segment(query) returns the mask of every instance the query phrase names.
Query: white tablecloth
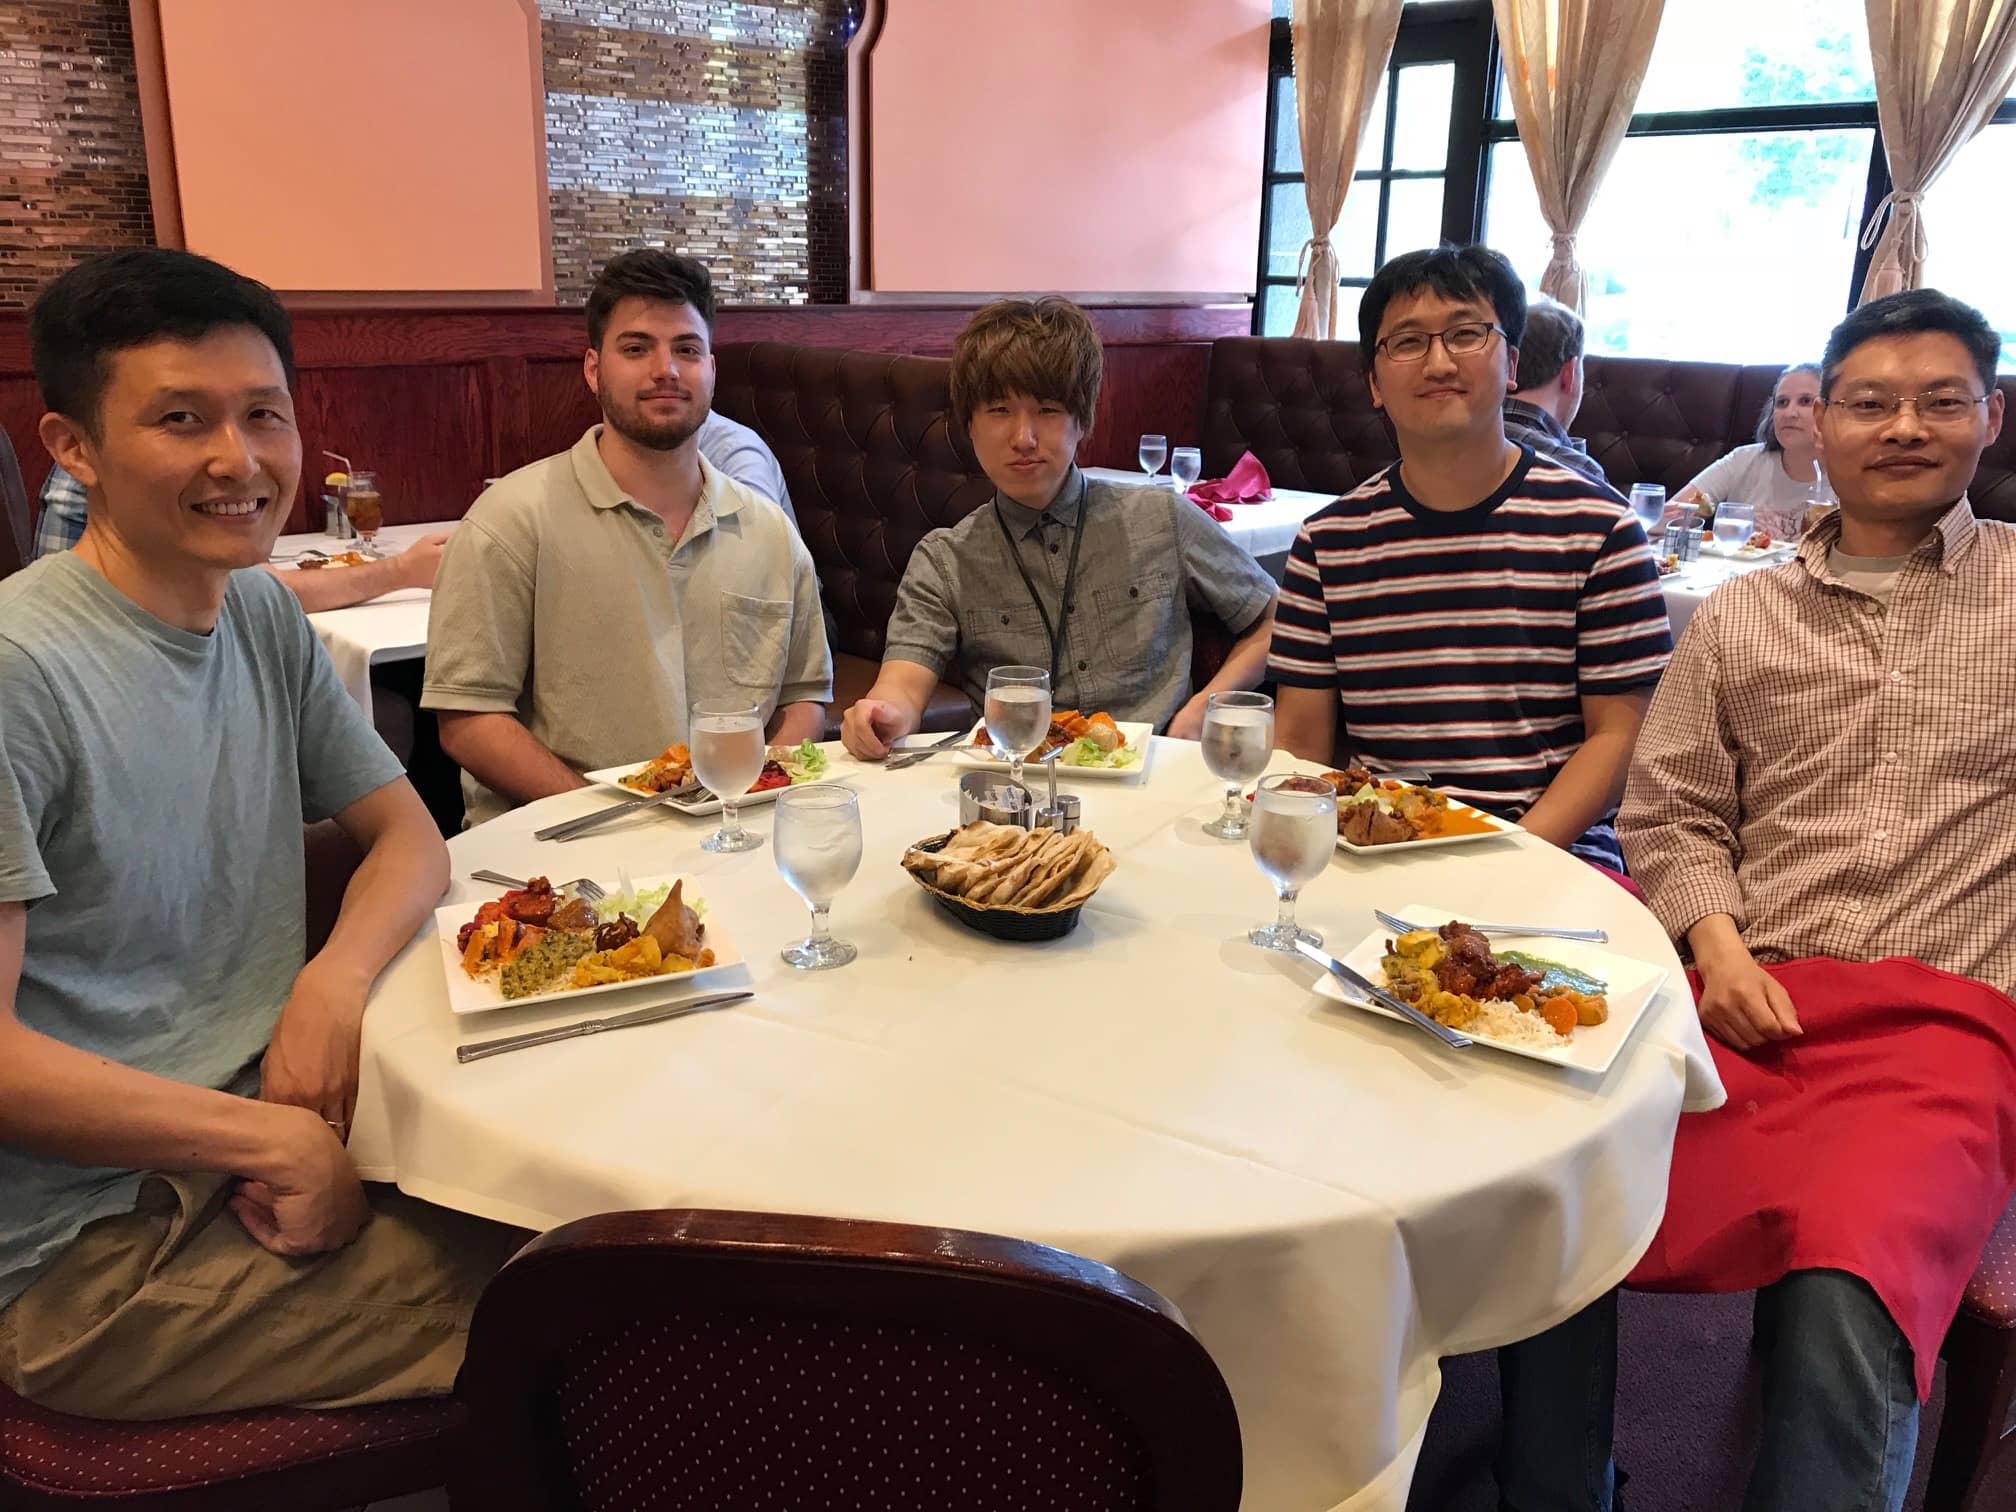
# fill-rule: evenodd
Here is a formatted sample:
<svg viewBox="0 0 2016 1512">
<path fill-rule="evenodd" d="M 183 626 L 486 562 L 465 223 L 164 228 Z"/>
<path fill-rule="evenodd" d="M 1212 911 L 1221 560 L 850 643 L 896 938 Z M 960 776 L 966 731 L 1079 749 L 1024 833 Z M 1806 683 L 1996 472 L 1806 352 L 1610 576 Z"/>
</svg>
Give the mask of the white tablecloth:
<svg viewBox="0 0 2016 1512">
<path fill-rule="evenodd" d="M 477 866 L 564 879 L 685 871 L 699 878 L 713 920 L 743 951 L 758 998 L 733 1010 L 457 1064 L 455 1044 L 653 1001 L 654 987 L 579 1004 L 452 1018 L 432 926 L 380 979 L 366 1022 L 354 1154 L 363 1171 L 432 1201 L 537 1229 L 609 1209 L 688 1206 L 807 1212 L 955 1226 L 1040 1240 L 1111 1263 L 1171 1297 L 1221 1366 L 1240 1410 L 1250 1509 L 1401 1508 L 1439 1378 L 1437 1357 L 1517 1340 L 1567 1317 L 1619 1281 L 1649 1242 L 1661 1215 L 1676 1117 L 1723 1095 L 1671 948 L 1651 915 L 1595 870 L 1525 835 L 1425 854 L 1339 859 L 1304 892 L 1302 913 L 1341 953 L 1373 929 L 1370 907 L 1432 902 L 1477 917 L 1604 925 L 1619 950 L 1667 968 L 1668 984 L 1608 1075 L 1594 1080 L 1477 1049 L 1456 1057 L 1410 1028 L 1333 1005 L 1311 992 L 1315 968 L 1244 943 L 1274 901 L 1245 848 L 1201 833 L 1221 794 L 1191 743 L 1157 740 L 1144 784 L 1068 779 L 1121 866 L 1063 942 L 1003 945 L 950 923 L 897 865 L 907 843 L 956 824 L 957 756 L 893 774 L 834 753 L 834 774 L 861 791 L 866 860 L 834 912 L 835 931 L 860 946 L 860 960 L 834 973 L 798 974 L 777 961 L 779 947 L 805 932 L 805 912 L 776 873 L 773 848 L 722 858 L 697 849 L 712 823 L 660 811 L 564 845 L 531 841 L 530 830 L 605 803 L 592 791 L 550 798 L 452 840 L 458 902 L 495 894 L 460 879 Z M 774 809 L 758 806 L 748 821 L 767 835 Z"/>
<path fill-rule="evenodd" d="M 1232 519 L 1221 523 L 1228 536 L 1257 558 L 1289 552 L 1304 521 L 1317 510 L 1334 501 L 1336 494 L 1276 488 L 1272 499 L 1253 504 L 1232 506 Z M 1082 469 L 1088 478 L 1122 485 L 1149 486 L 1146 474 L 1119 469 L 1094 467 Z M 1169 488 L 1173 486 L 1166 474 L 1157 479 L 1154 486 Z"/>
<path fill-rule="evenodd" d="M 1683 564 L 1679 572 L 1663 579 L 1661 585 L 1667 608 L 1672 634 L 1676 642 L 1691 620 L 1695 611 L 1714 591 L 1733 579 L 1781 563 L 1767 562 L 1737 562 L 1725 559 L 1704 558 Z"/>
<path fill-rule="evenodd" d="M 370 667 L 375 663 L 424 658 L 427 641 L 430 591 L 422 589 L 401 589 L 353 607 L 310 615 L 308 620 L 330 656 L 346 688 L 368 716 L 373 712 Z M 384 526 L 376 536 L 376 547 L 387 554 L 396 554 L 424 534 L 455 530 L 459 521 Z M 275 558 L 291 558 L 310 548 L 334 554 L 355 548 L 359 543 L 319 533 L 283 535 L 275 545 Z M 286 570 L 286 562 L 275 562 Z"/>
</svg>

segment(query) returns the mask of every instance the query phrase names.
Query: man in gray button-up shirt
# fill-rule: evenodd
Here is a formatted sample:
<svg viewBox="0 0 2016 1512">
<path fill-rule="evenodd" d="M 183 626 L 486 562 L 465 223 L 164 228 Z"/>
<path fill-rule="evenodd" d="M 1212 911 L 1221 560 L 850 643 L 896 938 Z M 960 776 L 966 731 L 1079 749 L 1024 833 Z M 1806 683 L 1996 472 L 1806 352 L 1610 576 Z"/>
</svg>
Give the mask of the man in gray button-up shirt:
<svg viewBox="0 0 2016 1512">
<path fill-rule="evenodd" d="M 843 718 L 843 740 L 856 757 L 880 759 L 902 735 L 913 732 L 941 675 L 981 705 L 990 668 L 1016 663 L 1053 669 L 1053 707 L 1100 711 L 1190 739 L 1200 734 L 1206 692 L 1255 686 L 1264 672 L 1276 586 L 1254 560 L 1188 499 L 1166 490 L 1090 483 L 1074 463 L 1077 445 L 1089 427 L 1100 381 L 1101 347 L 1088 318 L 1070 302 L 1054 297 L 1036 301 L 1000 301 L 978 312 L 955 344 L 951 382 L 953 410 L 968 426 L 976 454 L 998 495 L 957 525 L 928 534 L 913 553 L 900 588 L 877 683 Z M 1238 638 L 1227 661 L 1207 689 L 1190 696 L 1193 606 L 1207 608 Z"/>
</svg>

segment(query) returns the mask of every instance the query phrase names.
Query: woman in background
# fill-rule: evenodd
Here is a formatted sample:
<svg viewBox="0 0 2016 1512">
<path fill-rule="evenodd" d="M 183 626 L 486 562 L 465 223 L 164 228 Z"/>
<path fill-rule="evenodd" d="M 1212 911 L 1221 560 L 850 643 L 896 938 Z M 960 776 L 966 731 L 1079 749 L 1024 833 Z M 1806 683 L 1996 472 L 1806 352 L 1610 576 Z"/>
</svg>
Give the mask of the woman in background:
<svg viewBox="0 0 2016 1512">
<path fill-rule="evenodd" d="M 1777 540 L 1796 540 L 1805 529 L 1809 507 L 1834 501 L 1818 457 L 1816 411 L 1821 402 L 1819 365 L 1805 362 L 1783 371 L 1758 421 L 1755 443 L 1739 447 L 1708 466 L 1675 496 L 1674 503 L 1692 505 L 1711 519 L 1716 505 L 1727 501 L 1755 505 L 1757 529 Z"/>
</svg>

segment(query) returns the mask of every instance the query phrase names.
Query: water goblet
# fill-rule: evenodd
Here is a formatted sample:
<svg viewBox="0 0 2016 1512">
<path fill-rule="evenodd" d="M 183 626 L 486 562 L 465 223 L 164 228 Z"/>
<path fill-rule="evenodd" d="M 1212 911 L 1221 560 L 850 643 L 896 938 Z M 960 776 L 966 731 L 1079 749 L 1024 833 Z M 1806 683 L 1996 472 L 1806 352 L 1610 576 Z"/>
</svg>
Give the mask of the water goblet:
<svg viewBox="0 0 2016 1512">
<path fill-rule="evenodd" d="M 1012 782 L 1020 787 L 1024 760 L 1047 739 L 1052 714 L 1050 673 L 1045 669 L 1031 666 L 1005 666 L 992 669 L 988 675 L 983 714 L 988 735 L 994 748 L 1010 765 Z"/>
<path fill-rule="evenodd" d="M 1152 482 L 1167 459 L 1168 445 L 1165 435 L 1145 434 L 1140 437 L 1137 454 L 1139 464 Z"/>
<path fill-rule="evenodd" d="M 763 838 L 746 830 L 739 819 L 739 804 L 761 772 L 766 752 L 762 714 L 756 706 L 718 703 L 695 703 L 689 723 L 689 743 L 694 772 L 699 781 L 722 801 L 722 824 L 702 842 L 702 849 L 710 853 L 734 853 L 760 848 Z"/>
<path fill-rule="evenodd" d="M 1195 447 L 1177 447 L 1171 455 L 1171 473 L 1178 493 L 1186 493 L 1196 482 L 1201 472 L 1201 450 Z"/>
<path fill-rule="evenodd" d="M 1251 692 L 1219 692 L 1208 696 L 1201 739 L 1203 761 L 1211 774 L 1227 785 L 1222 814 L 1201 826 L 1206 834 L 1225 839 L 1244 838 L 1249 827 L 1238 797 L 1242 786 L 1264 774 L 1273 749 L 1274 705 L 1270 696 Z"/>
<path fill-rule="evenodd" d="M 863 848 L 858 796 L 849 788 L 824 782 L 790 789 L 779 794 L 774 825 L 774 852 L 779 873 L 811 910 L 812 934 L 807 938 L 787 946 L 779 953 L 786 964 L 801 970 L 825 970 L 846 964 L 857 958 L 857 947 L 831 935 L 828 918 L 836 894 L 856 876 Z"/>
<path fill-rule="evenodd" d="M 1262 780 L 1256 790 L 1248 841 L 1256 862 L 1275 887 L 1279 903 L 1276 922 L 1249 930 L 1248 942 L 1263 949 L 1294 953 L 1298 939 L 1321 946 L 1321 934 L 1299 927 L 1294 914 L 1301 887 L 1322 872 L 1336 849 L 1336 791 L 1324 778 L 1282 773 Z"/>
</svg>

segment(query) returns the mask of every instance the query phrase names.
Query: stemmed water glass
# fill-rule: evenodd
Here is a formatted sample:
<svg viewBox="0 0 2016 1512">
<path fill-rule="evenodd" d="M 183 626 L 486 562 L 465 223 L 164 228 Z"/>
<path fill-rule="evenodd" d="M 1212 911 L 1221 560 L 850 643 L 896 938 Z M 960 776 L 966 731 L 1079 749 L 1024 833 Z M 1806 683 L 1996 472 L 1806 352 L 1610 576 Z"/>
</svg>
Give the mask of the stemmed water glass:
<svg viewBox="0 0 2016 1512">
<path fill-rule="evenodd" d="M 1249 942 L 1264 949 L 1294 953 L 1298 939 L 1320 947 L 1323 937 L 1296 924 L 1295 905 L 1301 888 L 1324 870 L 1336 848 L 1336 791 L 1324 778 L 1282 773 L 1259 782 L 1248 836 L 1254 859 L 1276 888 L 1279 904 L 1277 922 L 1249 930 Z"/>
<path fill-rule="evenodd" d="M 1755 532 L 1757 513 L 1755 505 L 1740 503 L 1723 503 L 1716 506 L 1713 522 L 1713 537 L 1726 551 L 1733 552 L 1742 547 Z"/>
<path fill-rule="evenodd" d="M 1024 760 L 1048 737 L 1052 712 L 1050 672 L 1034 666 L 1002 666 L 989 671 L 985 696 L 984 718 L 989 739 L 998 754 L 1009 762 L 1012 782 L 1021 787 Z"/>
<path fill-rule="evenodd" d="M 1219 692 L 1208 695 L 1201 738 L 1202 758 L 1209 772 L 1227 785 L 1223 813 L 1203 826 L 1205 834 L 1234 840 L 1246 836 L 1248 826 L 1238 798 L 1242 785 L 1263 775 L 1273 749 L 1274 703 L 1270 696 L 1251 692 Z"/>
<path fill-rule="evenodd" d="M 1168 456 L 1168 445 L 1166 436 L 1154 434 L 1143 434 L 1139 440 L 1137 456 L 1140 465 L 1152 482 L 1159 472 Z"/>
<path fill-rule="evenodd" d="M 1662 484 L 1638 483 L 1631 487 L 1629 498 L 1630 509 L 1641 525 L 1648 539 L 1656 538 L 1662 530 L 1666 507 L 1666 490 Z"/>
<path fill-rule="evenodd" d="M 846 787 L 823 782 L 790 789 L 779 794 L 774 825 L 775 855 L 779 872 L 812 912 L 812 935 L 784 948 L 779 955 L 790 967 L 807 970 L 831 969 L 853 961 L 858 953 L 854 945 L 831 936 L 827 918 L 835 896 L 857 874 L 863 848 L 858 796 Z"/>
<path fill-rule="evenodd" d="M 708 853 L 736 853 L 760 848 L 764 839 L 741 826 L 738 804 L 762 771 L 765 757 L 763 718 L 757 706 L 716 703 L 695 703 L 689 723 L 689 746 L 695 775 L 722 803 L 722 824 L 700 846 Z"/>
<path fill-rule="evenodd" d="M 1201 472 L 1201 450 L 1195 447 L 1177 447 L 1171 456 L 1171 471 L 1178 493 L 1187 493 L 1191 486 L 1195 484 Z"/>
</svg>

